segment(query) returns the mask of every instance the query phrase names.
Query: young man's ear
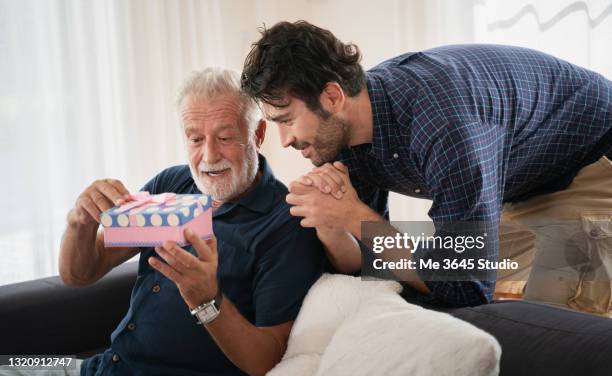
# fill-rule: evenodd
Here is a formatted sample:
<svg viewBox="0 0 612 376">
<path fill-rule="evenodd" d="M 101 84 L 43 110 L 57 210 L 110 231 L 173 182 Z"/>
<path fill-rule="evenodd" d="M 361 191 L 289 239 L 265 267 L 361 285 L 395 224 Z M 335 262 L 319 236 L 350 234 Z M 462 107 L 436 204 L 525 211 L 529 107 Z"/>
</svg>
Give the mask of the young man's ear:
<svg viewBox="0 0 612 376">
<path fill-rule="evenodd" d="M 256 145 L 257 149 L 260 149 L 261 145 L 262 145 L 265 138 L 266 129 L 267 125 L 266 121 L 264 119 L 260 119 L 260 120 L 255 131 L 255 137 Z"/>
<path fill-rule="evenodd" d="M 343 109 L 346 98 L 343 90 L 340 85 L 336 82 L 328 82 L 321 93 L 319 99 L 319 101 L 323 109 L 328 112 L 334 114 L 339 112 Z"/>
</svg>

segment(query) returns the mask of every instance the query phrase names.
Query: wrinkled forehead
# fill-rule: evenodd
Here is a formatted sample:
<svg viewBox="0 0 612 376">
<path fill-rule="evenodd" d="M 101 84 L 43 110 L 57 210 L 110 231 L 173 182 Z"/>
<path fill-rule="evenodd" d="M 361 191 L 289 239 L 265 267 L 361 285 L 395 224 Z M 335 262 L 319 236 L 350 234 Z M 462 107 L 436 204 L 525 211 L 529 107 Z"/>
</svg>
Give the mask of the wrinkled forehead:
<svg viewBox="0 0 612 376">
<path fill-rule="evenodd" d="M 180 115 L 181 121 L 184 127 L 190 127 L 201 125 L 225 125 L 223 126 L 234 125 L 237 127 L 244 123 L 244 116 L 240 99 L 237 95 L 224 95 L 213 98 L 207 98 L 191 94 L 185 97 L 180 107 Z"/>
</svg>

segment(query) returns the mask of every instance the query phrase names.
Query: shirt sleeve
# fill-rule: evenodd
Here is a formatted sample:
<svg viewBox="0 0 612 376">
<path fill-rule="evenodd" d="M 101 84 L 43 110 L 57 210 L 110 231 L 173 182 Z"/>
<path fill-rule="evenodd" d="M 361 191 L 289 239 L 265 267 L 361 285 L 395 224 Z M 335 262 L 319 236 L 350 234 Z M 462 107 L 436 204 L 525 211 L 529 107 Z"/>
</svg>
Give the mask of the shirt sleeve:
<svg viewBox="0 0 612 376">
<path fill-rule="evenodd" d="M 358 161 L 354 153 L 349 149 L 345 149 L 340 153 L 338 160 L 345 164 L 349 171 L 349 175 L 351 184 L 355 190 L 360 200 L 367 205 L 373 210 L 388 220 L 389 219 L 388 202 L 388 191 L 380 188 L 370 180 L 368 172 L 363 170 L 364 168 L 361 162 Z"/>
<path fill-rule="evenodd" d="M 389 192 L 365 181 L 356 177 L 351 176 L 351 182 L 361 201 L 389 221 L 388 198 Z"/>
<path fill-rule="evenodd" d="M 255 326 L 271 326 L 294 320 L 297 316 L 304 298 L 309 289 L 323 272 L 325 256 L 323 248 L 314 230 L 301 227 L 299 223 L 300 218 L 293 217 L 286 213 L 287 220 L 263 242 L 259 246 L 257 251 L 259 255 L 254 267 L 253 290 L 253 297 L 255 312 Z"/>
<path fill-rule="evenodd" d="M 459 259 L 468 259 L 497 261 L 499 252 L 498 230 L 500 211 L 503 194 L 503 181 L 501 160 L 499 156 L 503 151 L 503 134 L 493 127 L 476 123 L 472 124 L 451 124 L 442 131 L 442 135 L 433 143 L 423 168 L 425 177 L 431 191 L 433 203 L 429 213 L 436 229 L 436 236 L 484 236 L 485 240 L 483 249 L 471 249 L 461 253 L 452 250 L 447 254 L 436 249 L 423 250 L 417 257 L 438 257 L 445 255 Z M 471 306 L 491 302 L 495 284 L 495 272 L 490 270 L 478 270 L 478 261 L 473 269 L 463 267 L 453 278 L 449 275 L 440 275 L 438 271 L 419 271 L 430 291 L 430 301 L 449 306 Z"/>
</svg>

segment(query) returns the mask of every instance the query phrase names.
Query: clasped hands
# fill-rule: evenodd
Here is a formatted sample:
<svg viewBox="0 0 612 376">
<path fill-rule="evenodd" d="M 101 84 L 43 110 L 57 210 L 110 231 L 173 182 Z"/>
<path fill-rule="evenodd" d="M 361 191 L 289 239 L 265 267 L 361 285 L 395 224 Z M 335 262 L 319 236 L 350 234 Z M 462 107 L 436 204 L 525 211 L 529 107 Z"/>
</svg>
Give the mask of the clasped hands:
<svg viewBox="0 0 612 376">
<path fill-rule="evenodd" d="M 293 216 L 303 217 L 300 223 L 304 227 L 320 229 L 330 229 L 346 231 L 350 232 L 350 224 L 359 210 L 365 205 L 360 201 L 356 192 L 350 181 L 348 169 L 343 163 L 337 161 L 332 164 L 327 163 L 314 169 L 293 182 L 289 186 L 289 193 L 285 200 L 291 205 L 290 212 Z"/>
</svg>

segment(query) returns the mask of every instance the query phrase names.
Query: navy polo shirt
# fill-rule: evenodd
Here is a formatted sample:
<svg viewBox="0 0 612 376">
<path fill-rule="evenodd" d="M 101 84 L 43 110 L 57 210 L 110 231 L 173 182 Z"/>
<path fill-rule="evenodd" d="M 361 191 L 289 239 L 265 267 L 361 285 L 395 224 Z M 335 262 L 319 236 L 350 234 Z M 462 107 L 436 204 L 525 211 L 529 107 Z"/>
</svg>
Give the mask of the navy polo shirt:
<svg viewBox="0 0 612 376">
<path fill-rule="evenodd" d="M 291 216 L 285 198 L 288 189 L 274 177 L 264 157 L 259 157 L 262 175 L 256 186 L 236 203 L 226 203 L 213 212 L 213 229 L 218 242 L 218 277 L 223 293 L 249 322 L 261 327 L 278 325 L 296 318 L 305 294 L 321 274 L 325 263 L 324 251 L 314 230 L 302 228 L 297 217 Z M 203 326 L 197 324 L 174 283 L 149 266 L 147 259 L 151 256 L 158 257 L 152 248 L 144 248 L 141 253 L 137 278 L 128 312 L 111 336 L 111 345 L 108 350 L 84 361 L 81 368 L 81 375 L 244 375 L 221 351 Z M 142 188 L 152 193 L 174 192 L 180 194 L 200 193 L 191 176 L 188 165 L 167 168 Z M 195 255 L 195 250 L 190 246 L 185 249 Z"/>
</svg>

